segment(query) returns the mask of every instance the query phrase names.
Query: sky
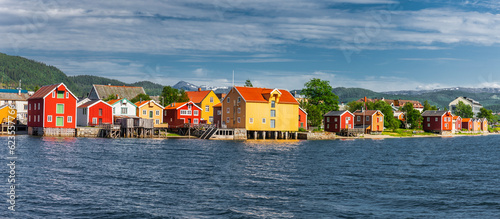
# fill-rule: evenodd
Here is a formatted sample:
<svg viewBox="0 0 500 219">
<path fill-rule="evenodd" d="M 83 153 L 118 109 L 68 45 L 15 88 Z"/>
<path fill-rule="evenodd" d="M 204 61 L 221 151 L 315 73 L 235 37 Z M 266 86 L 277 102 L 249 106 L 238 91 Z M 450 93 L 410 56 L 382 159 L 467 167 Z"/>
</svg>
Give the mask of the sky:
<svg viewBox="0 0 500 219">
<path fill-rule="evenodd" d="M 109 0 L 104 1 L 0 0 L 0 52 L 29 58 L 57 67 L 68 75 L 95 75 L 120 80 L 128 83 L 146 80 L 165 85 L 173 85 L 182 79 L 197 85 L 231 86 L 234 71 L 236 85 L 243 85 L 245 80 L 250 79 L 254 86 L 287 89 L 301 89 L 309 79 L 318 78 L 329 81 L 332 87 L 358 87 L 379 91 L 416 90 L 455 87 L 500 87 L 500 2 L 496 0 L 420 0 L 416 1 L 374 0 L 198 0 L 139 1 Z"/>
</svg>

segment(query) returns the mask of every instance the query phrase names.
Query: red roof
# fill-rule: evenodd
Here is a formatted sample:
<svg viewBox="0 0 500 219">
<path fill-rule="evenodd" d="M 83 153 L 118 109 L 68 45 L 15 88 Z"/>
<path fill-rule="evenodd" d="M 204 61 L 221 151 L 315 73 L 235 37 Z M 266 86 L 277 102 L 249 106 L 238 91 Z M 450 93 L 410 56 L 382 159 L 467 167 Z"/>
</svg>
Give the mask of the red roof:
<svg viewBox="0 0 500 219">
<path fill-rule="evenodd" d="M 352 114 L 357 115 L 373 115 L 378 112 L 380 111 L 376 110 L 366 110 L 363 112 L 359 110 L 356 111 Z"/>
<path fill-rule="evenodd" d="M 206 96 L 212 91 L 210 90 L 206 90 L 208 91 L 194 91 L 184 92 L 188 95 L 189 99 L 195 103 L 201 103 Z"/>
<path fill-rule="evenodd" d="M 291 95 L 291 93 L 286 90 L 278 89 L 259 88 L 251 87 L 235 87 L 235 88 L 241 95 L 246 102 L 269 102 L 264 95 L 269 94 L 273 91 L 277 90 L 282 94 L 279 100 L 279 103 L 299 104 L 295 98 Z"/>
<path fill-rule="evenodd" d="M 77 107 L 80 108 L 86 108 L 91 106 L 99 102 L 102 102 L 107 105 L 111 107 L 111 105 L 101 100 L 91 100 L 93 101 L 89 101 Z"/>
<path fill-rule="evenodd" d="M 163 109 L 176 109 L 181 106 L 189 102 L 181 102 L 179 103 L 173 103 L 168 105 Z"/>
<path fill-rule="evenodd" d="M 462 122 L 468 122 L 472 119 L 470 118 L 464 118 L 463 117 Z"/>
<path fill-rule="evenodd" d="M 112 105 L 117 102 L 122 100 L 123 98 L 119 99 L 114 99 L 107 102 L 108 104 Z"/>
<path fill-rule="evenodd" d="M 42 99 L 48 94 L 53 91 L 53 90 L 61 85 L 62 84 L 53 84 L 55 85 L 50 85 L 44 86 L 42 87 L 33 94 L 29 99 Z"/>
<path fill-rule="evenodd" d="M 222 107 L 222 103 L 218 103 L 218 104 L 213 105 L 213 107 Z"/>
<path fill-rule="evenodd" d="M 143 105 L 152 101 L 154 103 L 158 106 L 162 108 L 163 109 L 164 107 L 160 105 L 160 104 L 153 100 L 148 100 L 144 101 L 140 101 L 135 103 L 135 104 L 137 107 L 141 107 Z"/>
</svg>

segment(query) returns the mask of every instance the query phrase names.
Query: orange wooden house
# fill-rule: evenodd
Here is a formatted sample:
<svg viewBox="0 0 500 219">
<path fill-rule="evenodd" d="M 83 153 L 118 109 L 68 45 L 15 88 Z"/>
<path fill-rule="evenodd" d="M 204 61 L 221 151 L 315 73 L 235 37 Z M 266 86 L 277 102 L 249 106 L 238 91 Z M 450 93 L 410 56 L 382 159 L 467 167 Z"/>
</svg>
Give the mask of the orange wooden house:
<svg viewBox="0 0 500 219">
<path fill-rule="evenodd" d="M 363 128 L 365 129 L 365 133 L 373 133 L 371 134 L 379 133 L 383 132 L 384 128 L 384 115 L 381 111 L 377 110 L 368 110 L 362 111 L 358 110 L 353 113 L 355 118 L 354 121 L 355 128 Z"/>
</svg>

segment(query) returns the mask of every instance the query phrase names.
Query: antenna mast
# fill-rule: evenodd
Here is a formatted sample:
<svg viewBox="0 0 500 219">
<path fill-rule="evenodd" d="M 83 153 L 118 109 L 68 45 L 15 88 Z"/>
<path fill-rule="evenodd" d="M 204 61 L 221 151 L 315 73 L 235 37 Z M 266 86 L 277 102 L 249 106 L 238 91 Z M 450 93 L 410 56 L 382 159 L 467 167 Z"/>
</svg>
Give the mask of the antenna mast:
<svg viewBox="0 0 500 219">
<path fill-rule="evenodd" d="M 234 69 L 233 71 L 233 77 L 232 84 L 234 88 Z"/>
</svg>

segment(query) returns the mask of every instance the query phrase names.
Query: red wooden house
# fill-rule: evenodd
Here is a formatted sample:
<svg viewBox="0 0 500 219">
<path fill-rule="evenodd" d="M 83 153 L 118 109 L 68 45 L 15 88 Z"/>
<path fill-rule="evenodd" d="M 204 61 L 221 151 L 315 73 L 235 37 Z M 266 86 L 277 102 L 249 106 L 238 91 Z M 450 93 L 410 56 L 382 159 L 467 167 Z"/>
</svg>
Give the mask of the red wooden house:
<svg viewBox="0 0 500 219">
<path fill-rule="evenodd" d="M 462 129 L 462 118 L 459 116 L 453 116 L 453 130 L 456 131 L 461 131 Z"/>
<path fill-rule="evenodd" d="M 298 127 L 300 128 L 307 129 L 305 130 L 309 129 L 307 127 L 307 115 L 308 115 L 306 111 L 303 109 L 299 107 L 299 113 L 298 124 L 299 122 Z"/>
<path fill-rule="evenodd" d="M 179 103 L 173 103 L 165 107 L 164 110 L 163 119 L 164 123 L 168 123 L 169 127 L 175 128 L 185 125 L 183 124 L 188 124 L 195 125 L 200 124 L 201 118 L 201 113 L 202 109 L 191 101 L 187 102 Z"/>
<path fill-rule="evenodd" d="M 444 132 L 451 132 L 453 128 L 453 116 L 451 112 L 449 111 L 441 111 L 429 110 L 422 113 L 423 121 L 423 129 L 424 131 L 433 132 L 437 132 L 442 134 Z"/>
<path fill-rule="evenodd" d="M 28 133 L 34 135 L 72 136 L 75 134 L 76 122 L 76 107 L 78 98 L 67 88 L 65 84 L 61 83 L 59 84 L 44 86 L 34 93 L 28 100 Z"/>
<path fill-rule="evenodd" d="M 78 115 L 77 124 L 79 126 L 94 126 L 104 124 L 113 124 L 113 107 L 109 104 L 101 100 L 93 100 L 85 103 L 77 107 L 77 117 Z"/>
<path fill-rule="evenodd" d="M 354 114 L 346 110 L 347 111 L 331 111 L 324 115 L 324 130 L 330 132 L 334 132 L 339 133 L 344 129 L 350 129 L 354 128 Z"/>
<path fill-rule="evenodd" d="M 462 129 L 464 129 L 468 131 L 471 131 L 473 128 L 473 120 L 470 118 L 463 118 L 462 121 Z"/>
</svg>

